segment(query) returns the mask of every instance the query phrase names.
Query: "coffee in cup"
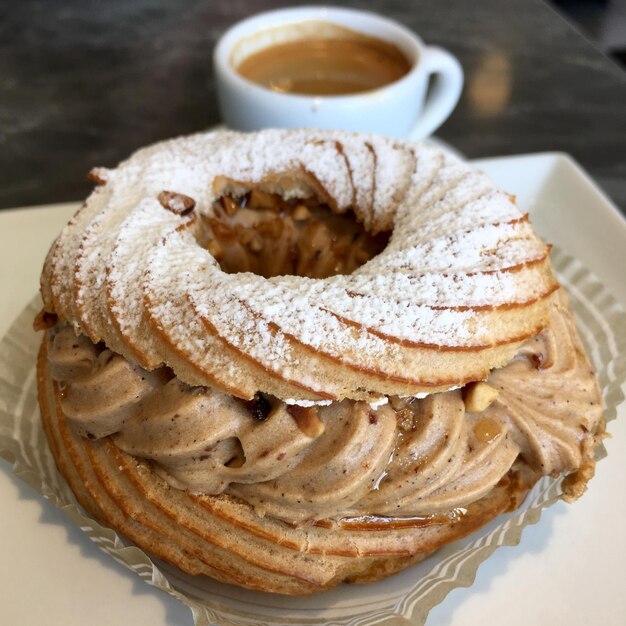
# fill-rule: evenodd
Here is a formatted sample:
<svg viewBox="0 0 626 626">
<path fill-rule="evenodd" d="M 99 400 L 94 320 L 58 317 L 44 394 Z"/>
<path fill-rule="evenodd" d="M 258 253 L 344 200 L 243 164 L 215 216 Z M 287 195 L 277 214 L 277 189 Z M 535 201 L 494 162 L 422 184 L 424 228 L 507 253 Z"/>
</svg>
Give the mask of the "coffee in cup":
<svg viewBox="0 0 626 626">
<path fill-rule="evenodd" d="M 303 38 L 287 41 L 266 47 L 248 56 L 235 68 L 239 75 L 259 85 L 281 93 L 330 96 L 356 94 L 383 87 L 400 79 L 411 70 L 412 64 L 400 49 L 390 42 L 329 23 L 312 21 L 304 25 L 311 34 Z"/>
<path fill-rule="evenodd" d="M 248 18 L 233 26 L 218 40 L 213 57 L 220 109 L 225 125 L 237 130 L 252 131 L 267 128 L 315 128 L 370 132 L 389 136 L 419 139 L 427 136 L 444 122 L 456 105 L 462 89 L 463 73 L 458 61 L 448 52 L 436 47 L 424 45 L 417 35 L 398 23 L 367 11 L 330 7 L 300 7 L 271 11 Z M 366 52 L 369 58 L 361 64 L 357 57 Z M 325 57 L 331 60 L 321 66 L 314 67 Z"/>
</svg>

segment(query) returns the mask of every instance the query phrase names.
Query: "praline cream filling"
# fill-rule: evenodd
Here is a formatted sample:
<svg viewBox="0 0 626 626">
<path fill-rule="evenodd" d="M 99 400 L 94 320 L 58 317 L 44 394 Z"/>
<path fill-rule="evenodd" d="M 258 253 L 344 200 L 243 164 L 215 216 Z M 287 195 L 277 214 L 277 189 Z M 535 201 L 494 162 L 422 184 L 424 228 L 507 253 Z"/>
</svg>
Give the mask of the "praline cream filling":
<svg viewBox="0 0 626 626">
<path fill-rule="evenodd" d="M 392 397 L 380 406 L 346 400 L 321 406 L 293 406 L 276 398 L 261 396 L 248 403 L 214 388 L 189 386 L 176 379 L 167 367 L 150 372 L 74 333 L 70 326 L 58 326 L 49 332 L 49 363 L 52 376 L 59 384 L 63 412 L 78 431 L 89 438 L 111 437 L 114 443 L 129 454 L 152 463 L 155 470 L 174 487 L 207 494 L 227 493 L 249 502 L 258 512 L 296 523 L 318 519 L 360 515 L 411 516 L 448 512 L 484 497 L 520 459 L 539 475 L 570 473 L 590 464 L 595 444 L 602 432 L 602 408 L 598 387 L 569 312 L 561 297 L 556 297 L 549 327 L 523 345 L 510 365 L 492 372 L 486 383 L 499 393 L 489 406 L 480 412 L 467 411 L 463 390 L 453 390 L 421 399 Z"/>
</svg>

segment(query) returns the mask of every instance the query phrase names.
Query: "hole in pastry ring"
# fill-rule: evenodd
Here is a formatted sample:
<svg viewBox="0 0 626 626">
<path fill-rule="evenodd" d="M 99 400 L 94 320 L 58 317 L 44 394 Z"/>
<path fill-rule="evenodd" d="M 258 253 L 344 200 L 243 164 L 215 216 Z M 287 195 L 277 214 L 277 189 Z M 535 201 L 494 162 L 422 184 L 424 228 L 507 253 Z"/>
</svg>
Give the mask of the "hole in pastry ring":
<svg viewBox="0 0 626 626">
<path fill-rule="evenodd" d="M 99 185 L 60 235 L 47 258 L 41 280 L 45 309 L 74 324 L 79 331 L 149 369 L 165 362 L 181 380 L 193 385 L 214 384 L 239 397 L 252 398 L 257 391 L 299 400 L 373 399 L 382 395 L 411 395 L 439 391 L 480 379 L 512 358 L 519 344 L 546 325 L 551 293 L 559 287 L 550 270 L 547 246 L 535 236 L 528 221 L 507 194 L 496 189 L 486 176 L 433 146 L 341 132 L 271 130 L 253 134 L 213 132 L 171 140 L 140 150 L 114 170 L 97 169 Z M 388 247 L 352 274 L 320 279 L 291 276 L 267 278 L 251 274 L 226 274 L 194 237 L 198 213 L 209 212 L 216 197 L 241 192 L 253 186 L 291 198 L 315 195 L 339 212 L 351 209 L 369 232 L 393 230 Z M 165 210 L 159 196 L 171 203 L 173 193 L 175 210 Z"/>
</svg>

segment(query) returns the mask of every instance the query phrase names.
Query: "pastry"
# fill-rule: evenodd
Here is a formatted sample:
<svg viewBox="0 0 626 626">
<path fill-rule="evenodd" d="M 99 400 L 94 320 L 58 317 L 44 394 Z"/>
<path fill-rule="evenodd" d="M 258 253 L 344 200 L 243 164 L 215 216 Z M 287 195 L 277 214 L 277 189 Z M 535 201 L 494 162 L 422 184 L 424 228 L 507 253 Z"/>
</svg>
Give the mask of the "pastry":
<svg viewBox="0 0 626 626">
<path fill-rule="evenodd" d="M 40 286 L 45 307 L 36 324 L 46 330 L 37 369 L 44 426 L 58 466 L 84 508 L 143 548 L 189 572 L 251 588 L 287 594 L 309 594 L 343 582 L 378 581 L 517 506 L 541 475 L 564 475 L 564 498 L 578 497 L 593 474 L 595 448 L 603 433 L 601 397 L 564 294 L 551 272 L 548 246 L 534 234 L 526 216 L 481 173 L 433 146 L 341 132 L 269 130 L 250 135 L 219 131 L 172 140 L 141 150 L 114 170 L 92 169 L 96 189 L 53 244 L 45 263 Z"/>
</svg>

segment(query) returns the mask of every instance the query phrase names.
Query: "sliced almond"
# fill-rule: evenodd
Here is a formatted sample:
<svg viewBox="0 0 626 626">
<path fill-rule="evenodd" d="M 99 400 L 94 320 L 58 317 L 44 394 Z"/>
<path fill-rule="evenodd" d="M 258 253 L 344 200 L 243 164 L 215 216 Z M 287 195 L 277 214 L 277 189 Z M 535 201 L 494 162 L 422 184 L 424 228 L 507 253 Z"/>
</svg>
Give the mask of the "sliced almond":
<svg viewBox="0 0 626 626">
<path fill-rule="evenodd" d="M 188 214 L 195 208 L 196 202 L 194 199 L 184 194 L 165 190 L 158 194 L 158 200 L 163 207 L 178 215 L 183 216 Z"/>
<path fill-rule="evenodd" d="M 478 413 L 488 408 L 498 397 L 499 391 L 491 386 L 484 382 L 471 383 L 465 387 L 463 396 L 466 412 Z"/>
</svg>

